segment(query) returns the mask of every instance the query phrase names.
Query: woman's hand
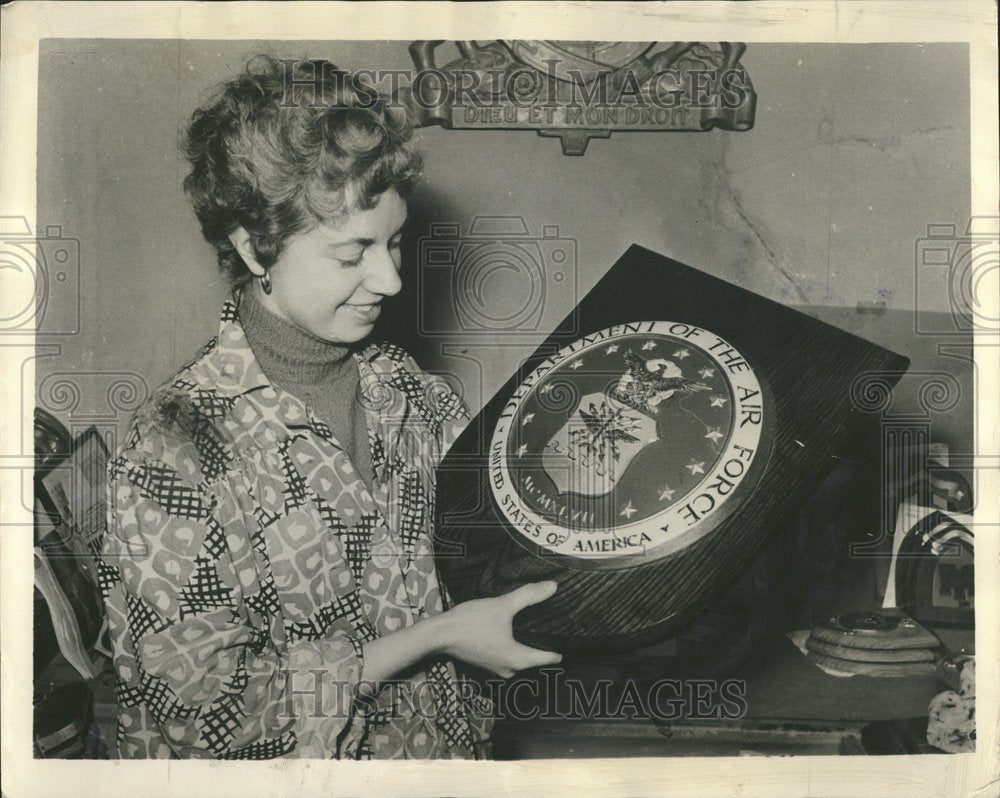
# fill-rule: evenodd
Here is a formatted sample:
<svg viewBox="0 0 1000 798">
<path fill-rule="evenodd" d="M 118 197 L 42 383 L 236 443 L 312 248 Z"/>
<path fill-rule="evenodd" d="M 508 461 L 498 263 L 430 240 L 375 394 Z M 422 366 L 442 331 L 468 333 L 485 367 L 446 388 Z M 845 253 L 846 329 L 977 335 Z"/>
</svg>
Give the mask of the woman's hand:
<svg viewBox="0 0 1000 798">
<path fill-rule="evenodd" d="M 401 630 L 364 643 L 364 680 L 373 683 L 380 683 L 393 677 L 409 666 L 427 656 L 444 654 L 508 678 L 520 670 L 561 662 L 561 655 L 521 645 L 512 636 L 512 619 L 517 612 L 526 607 L 543 601 L 554 594 L 558 586 L 554 581 L 527 584 L 503 596 L 464 602 L 446 612 Z"/>
<path fill-rule="evenodd" d="M 473 600 L 460 604 L 429 621 L 437 626 L 440 651 L 469 664 L 489 670 L 504 678 L 509 678 L 522 669 L 554 664 L 561 661 L 561 654 L 533 648 L 518 643 L 513 636 L 512 621 L 515 614 L 526 607 L 548 599 L 556 592 L 558 585 L 553 580 L 528 584 L 502 596 Z"/>
</svg>

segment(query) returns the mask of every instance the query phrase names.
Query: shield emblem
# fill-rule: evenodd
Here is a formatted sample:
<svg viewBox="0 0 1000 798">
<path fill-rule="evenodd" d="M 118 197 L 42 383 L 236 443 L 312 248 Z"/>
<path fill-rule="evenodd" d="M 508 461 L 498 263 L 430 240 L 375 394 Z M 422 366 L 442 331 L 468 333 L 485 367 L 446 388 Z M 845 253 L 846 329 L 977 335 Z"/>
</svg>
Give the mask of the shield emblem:
<svg viewBox="0 0 1000 798">
<path fill-rule="evenodd" d="M 638 453 L 647 446 L 659 440 L 654 419 L 602 393 L 591 393 L 583 397 L 566 422 L 546 444 L 542 454 L 542 463 L 546 473 L 561 494 L 572 492 L 583 496 L 594 497 L 603 496 L 612 490 Z"/>
<path fill-rule="evenodd" d="M 579 81 L 588 84 L 601 75 L 624 67 L 649 50 L 657 42 L 628 42 L 537 40 L 505 40 L 504 43 L 519 60 L 545 73 L 552 72 L 558 79 L 568 82 Z"/>
</svg>

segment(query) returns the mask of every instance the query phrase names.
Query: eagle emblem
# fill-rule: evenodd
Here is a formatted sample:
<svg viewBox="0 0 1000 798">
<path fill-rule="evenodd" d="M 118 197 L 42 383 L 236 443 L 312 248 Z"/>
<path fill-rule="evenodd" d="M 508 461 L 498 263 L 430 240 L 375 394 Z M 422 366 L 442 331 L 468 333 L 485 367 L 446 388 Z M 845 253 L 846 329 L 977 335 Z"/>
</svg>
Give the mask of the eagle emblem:
<svg viewBox="0 0 1000 798">
<path fill-rule="evenodd" d="M 661 358 L 645 359 L 628 348 L 622 356 L 628 367 L 612 393 L 614 398 L 640 411 L 657 414 L 660 402 L 673 396 L 676 392 L 693 393 L 711 390 L 709 385 L 684 378 L 681 370 L 673 361 Z"/>
<path fill-rule="evenodd" d="M 588 496 L 600 496 L 612 490 L 636 455 L 646 446 L 660 439 L 656 421 L 661 403 L 680 393 L 691 394 L 711 390 L 708 385 L 684 377 L 682 370 L 674 361 L 663 358 L 646 359 L 629 348 L 620 357 L 626 369 L 608 392 L 585 396 L 562 428 L 548 441 L 543 454 L 546 471 L 561 492 L 571 492 Z"/>
</svg>

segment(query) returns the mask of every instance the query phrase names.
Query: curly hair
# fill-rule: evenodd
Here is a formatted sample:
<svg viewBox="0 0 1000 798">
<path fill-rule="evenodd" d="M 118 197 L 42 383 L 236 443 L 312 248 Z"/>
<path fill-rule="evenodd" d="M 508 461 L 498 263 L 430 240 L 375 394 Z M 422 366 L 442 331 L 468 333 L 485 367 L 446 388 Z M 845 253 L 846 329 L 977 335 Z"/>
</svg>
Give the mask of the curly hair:
<svg viewBox="0 0 1000 798">
<path fill-rule="evenodd" d="M 237 286 L 253 277 L 228 237 L 241 226 L 248 232 L 257 261 L 266 268 L 274 264 L 288 238 L 348 211 L 345 194 L 350 187 L 356 191 L 356 207 L 371 209 L 383 192 L 393 187 L 403 198 L 410 194 L 422 162 L 410 143 L 412 128 L 402 108 L 391 108 L 384 98 L 324 60 L 280 60 L 267 54 L 250 57 L 240 75 L 222 85 L 217 98 L 194 112 L 182 147 L 192 169 L 183 182 L 207 241 L 215 247 L 221 271 Z"/>
</svg>

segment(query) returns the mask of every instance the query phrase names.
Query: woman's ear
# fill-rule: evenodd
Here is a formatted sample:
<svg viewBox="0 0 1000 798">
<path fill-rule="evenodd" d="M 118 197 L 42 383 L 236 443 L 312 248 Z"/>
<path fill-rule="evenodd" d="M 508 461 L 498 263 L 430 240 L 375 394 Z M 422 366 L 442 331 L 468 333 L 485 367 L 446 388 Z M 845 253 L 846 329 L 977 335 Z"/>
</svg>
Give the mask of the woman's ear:
<svg viewBox="0 0 1000 798">
<path fill-rule="evenodd" d="M 250 235 L 241 225 L 228 236 L 231 242 L 252 274 L 258 277 L 263 276 L 266 272 L 266 268 L 260 265 L 257 260 L 252 246 L 250 240 Z"/>
</svg>

